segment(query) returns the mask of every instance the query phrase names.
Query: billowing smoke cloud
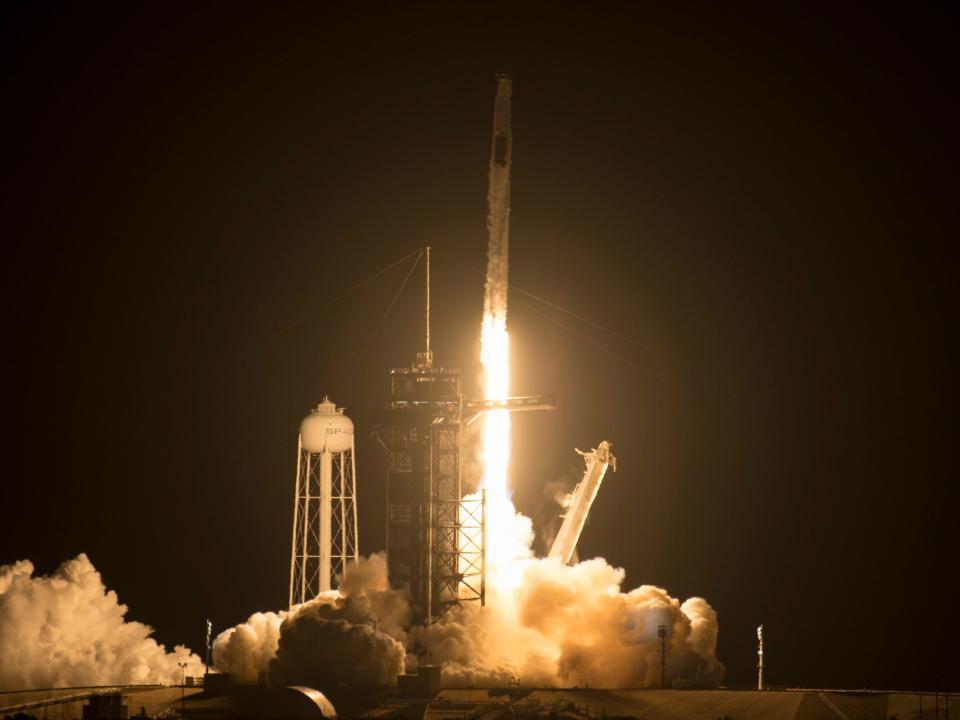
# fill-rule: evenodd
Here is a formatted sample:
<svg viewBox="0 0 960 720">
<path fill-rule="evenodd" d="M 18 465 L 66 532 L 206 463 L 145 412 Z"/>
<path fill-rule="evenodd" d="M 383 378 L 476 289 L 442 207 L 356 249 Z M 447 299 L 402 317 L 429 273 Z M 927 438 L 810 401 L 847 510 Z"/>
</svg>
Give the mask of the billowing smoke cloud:
<svg viewBox="0 0 960 720">
<path fill-rule="evenodd" d="M 269 664 L 271 683 L 286 685 L 304 685 L 328 690 L 340 687 L 366 688 L 392 685 L 404 668 L 406 652 L 402 643 L 366 624 L 358 625 L 343 619 L 335 619 L 337 612 L 334 606 L 312 603 L 294 616 L 287 619 L 282 626 L 277 655 Z"/>
<path fill-rule="evenodd" d="M 716 658 L 717 615 L 705 600 L 693 597 L 682 604 L 662 589 L 646 585 L 623 593 L 624 572 L 599 558 L 567 566 L 554 559 L 533 559 L 528 550 L 531 533 L 529 519 L 516 514 L 517 555 L 510 585 L 492 588 L 488 606 L 464 605 L 428 627 L 409 627 L 408 593 L 388 588 L 384 555 L 361 560 L 346 576 L 339 590 L 282 613 L 256 613 L 247 622 L 220 635 L 213 646 L 216 666 L 247 682 L 255 682 L 260 671 L 268 670 L 273 684 L 304 684 L 325 689 L 390 685 L 400 671 L 414 671 L 421 659 L 442 665 L 445 687 L 503 687 L 518 683 L 524 686 L 658 687 L 660 683 L 660 642 L 656 631 L 661 624 L 667 628 L 667 679 L 685 678 L 704 686 L 715 685 L 722 678 L 723 666 Z"/>
<path fill-rule="evenodd" d="M 105 588 L 101 576 L 84 553 L 63 563 L 51 576 L 33 577 L 34 566 L 28 559 L 0 567 L 0 689 L 7 690 L 111 684 L 148 683 L 178 683 L 181 671 L 177 662 L 187 662 L 186 674 L 197 675 L 203 672 L 202 660 L 180 645 L 170 652 L 151 638 L 152 628 L 138 622 L 123 620 L 128 608 L 119 603 L 116 593 Z"/>
<path fill-rule="evenodd" d="M 463 608 L 430 627 L 411 630 L 410 642 L 428 650 L 431 661 L 443 664 L 443 684 L 453 687 L 494 687 L 516 682 L 524 686 L 658 687 L 660 682 L 659 625 L 667 627 L 667 682 L 681 676 L 705 686 L 717 684 L 724 670 L 714 655 L 718 628 L 716 614 L 700 597 L 682 604 L 660 588 L 645 585 L 625 593 L 620 590 L 625 574 L 599 558 L 566 567 L 555 560 L 533 559 L 520 562 L 520 579 L 510 592 L 499 592 L 486 608 Z"/>
<path fill-rule="evenodd" d="M 254 614 L 245 622 L 220 634 L 214 642 L 213 659 L 217 669 L 231 674 L 238 682 L 255 683 L 261 672 L 268 671 L 273 684 L 300 684 L 327 689 L 335 687 L 368 687 L 393 684 L 397 674 L 404 670 L 406 630 L 411 622 L 408 593 L 391 589 L 388 583 L 386 557 L 377 553 L 349 568 L 338 589 L 287 611 Z"/>
<path fill-rule="evenodd" d="M 214 666 L 218 671 L 229 673 L 233 681 L 239 684 L 257 684 L 261 672 L 266 672 L 270 662 L 276 655 L 279 643 L 280 628 L 289 612 L 256 612 L 244 622 L 219 634 L 213 644 L 212 655 Z"/>
<path fill-rule="evenodd" d="M 659 587 L 643 586 L 623 593 L 624 572 L 597 558 L 565 567 L 555 560 L 534 558 L 530 549 L 533 533 L 530 519 L 514 511 L 511 527 L 500 528 L 514 547 L 510 569 L 488 591 L 488 606 L 464 605 L 429 627 L 410 627 L 409 593 L 389 588 L 385 558 L 382 554 L 363 559 L 347 573 L 339 589 L 289 611 L 258 613 L 215 638 L 214 665 L 244 683 L 256 683 L 261 672 L 270 670 L 272 683 L 303 684 L 324 688 L 391 685 L 399 672 L 416 670 L 419 656 L 443 666 L 443 683 L 450 687 L 501 687 L 516 683 L 527 686 L 658 687 L 660 680 L 659 625 L 667 627 L 667 679 L 686 678 L 707 685 L 720 681 L 724 668 L 715 656 L 718 628 L 716 612 L 700 597 L 681 603 Z M 50 577 L 35 577 L 29 560 L 0 567 L 0 690 L 130 683 L 177 683 L 181 675 L 177 662 L 188 662 L 187 674 L 201 674 L 201 659 L 179 646 L 170 654 L 152 638 L 149 626 L 123 620 L 127 610 L 107 588 L 88 558 L 84 554 L 62 564 Z"/>
</svg>

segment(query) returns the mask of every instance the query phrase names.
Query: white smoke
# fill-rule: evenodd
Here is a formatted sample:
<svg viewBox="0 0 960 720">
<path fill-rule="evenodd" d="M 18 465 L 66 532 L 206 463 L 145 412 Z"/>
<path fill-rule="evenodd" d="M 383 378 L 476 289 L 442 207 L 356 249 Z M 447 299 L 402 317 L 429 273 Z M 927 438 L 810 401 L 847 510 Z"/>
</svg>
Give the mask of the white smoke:
<svg viewBox="0 0 960 720">
<path fill-rule="evenodd" d="M 62 563 L 51 576 L 33 577 L 34 565 L 28 559 L 0 567 L 0 690 L 9 690 L 113 684 L 179 683 L 181 674 L 178 662 L 187 662 L 186 674 L 195 675 L 203 673 L 202 660 L 181 645 L 170 652 L 151 638 L 152 628 L 142 623 L 123 620 L 128 608 L 119 603 L 115 592 L 106 590 L 100 575 L 84 553 Z"/>
<path fill-rule="evenodd" d="M 282 625 L 277 654 L 269 664 L 271 682 L 280 685 L 303 685 L 330 690 L 342 687 L 355 688 L 371 688 L 392 685 L 404 669 L 406 652 L 403 643 L 365 623 L 354 623 L 340 617 L 335 607 L 319 603 L 311 603 L 302 607 L 298 613 L 286 619 Z"/>
<path fill-rule="evenodd" d="M 427 651 L 429 660 L 442 664 L 444 684 L 449 687 L 499 687 L 513 682 L 525 686 L 569 687 L 585 685 L 606 688 L 658 687 L 660 683 L 660 647 L 657 629 L 661 624 L 667 628 L 667 681 L 682 677 L 713 686 L 722 678 L 723 666 L 714 656 L 718 629 L 716 614 L 703 598 L 693 598 L 682 604 L 662 589 L 645 585 L 627 592 L 620 591 L 625 573 L 599 558 L 568 566 L 551 559 L 531 559 L 518 562 L 519 579 L 514 590 L 497 592 L 486 607 L 462 607 L 428 628 L 414 628 L 409 640 Z"/>
<path fill-rule="evenodd" d="M 408 593 L 391 589 L 388 583 L 386 557 L 382 554 L 375 554 L 349 567 L 338 589 L 286 611 L 254 613 L 246 622 L 222 632 L 213 643 L 213 662 L 218 671 L 230 673 L 235 681 L 246 684 L 257 683 L 260 673 L 269 671 L 272 682 L 330 687 L 346 686 L 363 687 L 391 684 L 404 667 L 406 630 L 411 622 Z"/>
<path fill-rule="evenodd" d="M 388 586 L 385 557 L 381 554 L 360 561 L 344 579 L 339 589 L 289 611 L 258 613 L 216 637 L 213 652 L 215 666 L 243 683 L 256 683 L 261 672 L 270 671 L 273 682 L 360 687 L 390 684 L 398 672 L 416 670 L 419 651 L 427 661 L 443 665 L 443 684 L 449 687 L 502 687 L 517 683 L 526 686 L 658 687 L 660 681 L 659 624 L 667 627 L 667 676 L 696 679 L 705 684 L 719 682 L 724 668 L 715 655 L 718 628 L 716 612 L 700 597 L 681 603 L 659 588 L 646 585 L 623 593 L 624 572 L 599 558 L 568 566 L 529 554 L 530 520 L 516 513 L 514 585 L 491 589 L 487 606 L 465 605 L 429 627 L 410 627 L 409 595 Z M 201 660 L 180 645 L 171 654 L 150 637 L 151 627 L 123 620 L 128 609 L 104 586 L 101 577 L 83 553 L 47 577 L 35 577 L 29 560 L 0 567 L 0 690 L 130 683 L 177 683 L 181 677 L 177 662 L 188 662 L 187 674 L 201 674 Z"/>
<path fill-rule="evenodd" d="M 266 672 L 270 662 L 276 655 L 279 642 L 280 628 L 288 614 L 287 610 L 278 612 L 256 612 L 244 622 L 219 634 L 213 644 L 212 657 L 215 668 L 219 671 L 229 673 L 234 681 L 239 684 L 257 684 L 261 672 Z"/>
<path fill-rule="evenodd" d="M 659 587 L 643 586 L 623 592 L 624 571 L 598 558 L 567 566 L 554 559 L 534 558 L 530 549 L 533 533 L 530 520 L 515 511 L 510 535 L 515 549 L 510 575 L 501 575 L 501 585 L 490 588 L 486 607 L 466 603 L 432 625 L 410 627 L 409 593 L 389 588 L 384 555 L 363 559 L 347 574 L 338 590 L 282 613 L 255 613 L 248 621 L 221 634 L 214 643 L 214 662 L 219 670 L 232 673 L 238 680 L 252 684 L 262 671 L 270 671 L 271 683 L 302 683 L 326 689 L 344 686 L 365 687 L 391 684 L 398 671 L 414 671 L 421 661 L 442 665 L 443 684 L 448 687 L 504 687 L 514 684 L 544 687 L 588 686 L 608 688 L 659 687 L 661 668 L 659 625 L 667 629 L 667 683 L 679 677 L 714 686 L 722 677 L 723 667 L 715 655 L 718 627 L 716 613 L 703 598 L 691 598 L 682 604 Z"/>
</svg>

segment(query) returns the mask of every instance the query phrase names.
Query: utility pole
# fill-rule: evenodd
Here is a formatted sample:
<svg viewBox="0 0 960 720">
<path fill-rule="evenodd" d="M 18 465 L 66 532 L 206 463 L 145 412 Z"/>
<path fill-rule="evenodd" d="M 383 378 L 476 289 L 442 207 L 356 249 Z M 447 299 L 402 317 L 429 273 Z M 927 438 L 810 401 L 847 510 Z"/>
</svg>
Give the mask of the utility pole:
<svg viewBox="0 0 960 720">
<path fill-rule="evenodd" d="M 665 625 L 659 625 L 658 628 L 657 633 L 660 640 L 661 666 L 661 688 L 666 690 L 666 639 L 667 629 Z"/>
</svg>

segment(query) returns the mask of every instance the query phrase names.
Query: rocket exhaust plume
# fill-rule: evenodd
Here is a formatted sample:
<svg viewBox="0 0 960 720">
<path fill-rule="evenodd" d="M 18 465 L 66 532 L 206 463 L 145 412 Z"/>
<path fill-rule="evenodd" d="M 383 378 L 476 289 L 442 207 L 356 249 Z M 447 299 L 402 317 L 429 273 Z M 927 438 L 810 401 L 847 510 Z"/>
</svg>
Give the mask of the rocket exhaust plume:
<svg viewBox="0 0 960 720">
<path fill-rule="evenodd" d="M 481 337 L 481 357 L 485 398 L 489 400 L 505 400 L 509 395 L 509 340 L 507 328 L 508 267 L 510 193 L 510 173 L 512 146 L 510 119 L 511 81 L 507 75 L 498 75 L 489 174 L 487 227 L 489 239 Z M 508 411 L 494 410 L 484 414 L 482 432 L 482 486 L 486 491 L 487 505 L 486 509 L 488 586 L 495 593 L 511 562 L 511 542 L 503 542 L 509 534 L 504 532 L 514 516 L 507 480 L 510 449 L 510 419 Z"/>
</svg>

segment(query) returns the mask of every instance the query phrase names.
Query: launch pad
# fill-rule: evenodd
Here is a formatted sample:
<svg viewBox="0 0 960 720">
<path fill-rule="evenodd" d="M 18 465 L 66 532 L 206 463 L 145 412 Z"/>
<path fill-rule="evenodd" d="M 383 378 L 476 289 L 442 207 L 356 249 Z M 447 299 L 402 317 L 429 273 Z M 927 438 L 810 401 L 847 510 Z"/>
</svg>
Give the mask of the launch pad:
<svg viewBox="0 0 960 720">
<path fill-rule="evenodd" d="M 378 438 L 388 454 L 387 505 L 387 553 L 390 581 L 394 587 L 410 589 L 415 624 L 427 624 L 439 620 L 452 607 L 472 602 L 486 603 L 486 507 L 484 490 L 464 498 L 461 479 L 461 456 L 464 428 L 486 411 L 542 410 L 555 408 L 552 396 L 519 397 L 506 400 L 466 400 L 463 395 L 460 370 L 432 367 L 432 351 L 418 353 L 418 366 L 389 370 L 390 392 L 383 429 Z"/>
<path fill-rule="evenodd" d="M 920 720 L 946 716 L 960 709 L 960 698 L 951 693 L 887 692 L 804 689 L 757 690 L 617 690 L 595 689 L 444 689 L 434 697 L 403 697 L 396 691 L 373 691 L 366 693 L 331 693 L 327 702 L 312 702 L 308 689 L 256 687 L 234 688 L 214 693 L 198 688 L 187 688 L 181 698 L 181 688 L 150 686 L 113 686 L 100 688 L 84 688 L 0 693 L 0 715 L 28 714 L 54 720 L 73 720 L 88 715 L 84 711 L 93 696 L 110 693 L 122 696 L 122 705 L 131 718 L 141 708 L 146 717 L 176 717 L 184 710 L 187 717 L 215 719 L 244 718 L 264 720 L 297 718 L 322 720 L 329 717 L 405 720 L 438 720 L 470 717 L 497 720 L 544 720 L 561 717 L 570 720 L 588 720 L 592 718 L 666 720 L 681 717 L 704 718 L 769 718 L 773 720 L 834 720 L 841 718 Z"/>
</svg>

